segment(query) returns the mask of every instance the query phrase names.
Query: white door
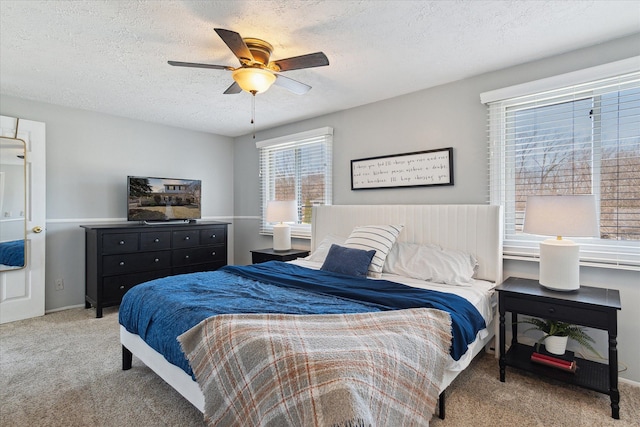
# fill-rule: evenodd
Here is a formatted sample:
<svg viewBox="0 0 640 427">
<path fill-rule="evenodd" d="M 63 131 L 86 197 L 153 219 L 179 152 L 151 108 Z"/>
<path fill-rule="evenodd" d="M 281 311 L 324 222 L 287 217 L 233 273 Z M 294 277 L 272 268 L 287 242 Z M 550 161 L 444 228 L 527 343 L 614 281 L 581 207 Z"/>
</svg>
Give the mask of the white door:
<svg viewBox="0 0 640 427">
<path fill-rule="evenodd" d="M 24 211 L 8 211 L 5 204 L 2 210 L 0 220 L 24 217 L 23 225 L 25 229 L 25 238 L 24 268 L 7 268 L 3 266 L 0 270 L 0 323 L 9 322 L 44 315 L 45 303 L 45 254 L 46 186 L 45 168 L 46 164 L 45 149 L 45 123 L 0 116 L 0 136 L 7 138 L 14 138 L 24 141 L 25 148 L 24 177 L 25 200 Z M 5 178 L 5 186 L 10 185 Z"/>
</svg>

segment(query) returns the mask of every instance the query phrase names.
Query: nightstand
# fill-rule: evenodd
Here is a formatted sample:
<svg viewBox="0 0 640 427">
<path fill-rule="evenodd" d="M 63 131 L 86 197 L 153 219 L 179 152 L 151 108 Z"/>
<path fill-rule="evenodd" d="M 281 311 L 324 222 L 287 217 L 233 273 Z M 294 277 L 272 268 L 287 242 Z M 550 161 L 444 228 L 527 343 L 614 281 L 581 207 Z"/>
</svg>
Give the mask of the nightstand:
<svg viewBox="0 0 640 427">
<path fill-rule="evenodd" d="M 265 262 L 274 260 L 281 261 L 288 261 L 303 257 L 309 256 L 309 250 L 293 249 L 282 251 L 276 251 L 271 248 L 266 248 L 268 249 L 251 250 L 252 256 L 252 262 L 253 264 Z"/>
<path fill-rule="evenodd" d="M 611 402 L 612 417 L 619 420 L 618 360 L 617 347 L 617 311 L 621 309 L 619 290 L 581 286 L 577 291 L 567 292 L 552 291 L 544 288 L 535 280 L 511 277 L 496 288 L 499 293 L 500 382 L 505 382 L 506 366 L 511 366 L 523 370 L 609 395 Z M 530 359 L 534 347 L 517 342 L 517 323 L 519 314 L 560 321 L 608 331 L 608 364 L 595 362 L 575 357 L 578 371 L 571 373 L 533 363 Z M 505 313 L 508 311 L 512 313 L 512 338 L 509 350 L 505 352 Z"/>
</svg>

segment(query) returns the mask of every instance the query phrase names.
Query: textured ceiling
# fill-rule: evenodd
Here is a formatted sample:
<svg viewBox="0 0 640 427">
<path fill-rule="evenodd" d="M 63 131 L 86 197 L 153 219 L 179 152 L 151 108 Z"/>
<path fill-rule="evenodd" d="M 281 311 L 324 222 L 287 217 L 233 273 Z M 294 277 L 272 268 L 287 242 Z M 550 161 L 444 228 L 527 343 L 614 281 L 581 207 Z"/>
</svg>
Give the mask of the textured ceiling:
<svg viewBox="0 0 640 427">
<path fill-rule="evenodd" d="M 238 66 L 235 57 L 212 29 L 218 27 L 233 30 L 244 36 L 265 39 L 275 47 L 271 59 L 280 59 L 323 50 L 332 65 L 325 67 L 285 72 L 286 76 L 313 86 L 306 95 L 296 95 L 278 86 L 256 97 L 256 129 L 263 129 L 357 106 L 610 40 L 640 31 L 640 1 L 446 1 L 312 1 L 275 0 L 271 1 L 135 1 L 131 0 L 21 1 L 0 0 L 0 93 L 50 103 L 229 136 L 251 133 L 251 98 L 250 94 L 222 95 L 232 81 L 231 72 L 220 70 L 170 67 L 167 60 Z"/>
</svg>

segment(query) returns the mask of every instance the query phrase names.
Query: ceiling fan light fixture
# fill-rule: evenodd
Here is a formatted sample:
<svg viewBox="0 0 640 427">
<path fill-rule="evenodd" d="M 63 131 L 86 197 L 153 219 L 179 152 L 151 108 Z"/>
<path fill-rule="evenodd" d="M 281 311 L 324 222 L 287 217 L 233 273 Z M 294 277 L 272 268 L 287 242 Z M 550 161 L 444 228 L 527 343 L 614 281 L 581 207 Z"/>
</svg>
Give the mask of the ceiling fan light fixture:
<svg viewBox="0 0 640 427">
<path fill-rule="evenodd" d="M 235 81 L 243 90 L 254 94 L 264 92 L 269 89 L 276 79 L 276 75 L 270 72 L 260 68 L 241 68 L 234 70 L 232 76 Z"/>
</svg>

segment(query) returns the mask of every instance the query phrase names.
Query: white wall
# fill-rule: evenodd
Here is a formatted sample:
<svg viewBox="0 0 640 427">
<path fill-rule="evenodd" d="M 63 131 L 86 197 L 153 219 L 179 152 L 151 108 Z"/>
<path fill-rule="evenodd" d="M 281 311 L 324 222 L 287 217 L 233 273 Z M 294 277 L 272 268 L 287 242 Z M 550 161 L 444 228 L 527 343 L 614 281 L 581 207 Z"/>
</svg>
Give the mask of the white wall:
<svg viewBox="0 0 640 427">
<path fill-rule="evenodd" d="M 234 178 L 236 235 L 235 258 L 237 264 L 250 264 L 250 250 L 271 246 L 272 238 L 258 235 L 259 194 L 257 141 L 326 126 L 334 127 L 334 204 L 423 203 L 487 203 L 489 196 L 488 189 L 487 112 L 479 97 L 482 92 L 548 77 L 630 57 L 640 55 L 640 34 L 633 36 L 452 83 L 387 100 L 259 132 L 254 140 L 251 135 L 236 138 Z M 350 160 L 367 157 L 441 148 L 454 146 L 454 163 L 455 183 L 453 187 L 429 187 L 351 191 L 350 186 Z M 582 270 L 582 282 L 587 285 L 612 288 L 620 290 L 623 308 L 618 317 L 619 323 L 618 347 L 620 361 L 628 367 L 621 377 L 640 382 L 640 316 L 635 308 L 640 305 L 640 272 L 590 268 Z M 509 261 L 505 265 L 505 277 L 510 275 L 537 278 L 538 263 Z M 293 247 L 308 248 L 310 242 L 303 240 L 294 240 Z M 597 334 L 599 348 L 606 348 L 606 338 Z"/>
<path fill-rule="evenodd" d="M 84 304 L 84 231 L 78 225 L 91 222 L 126 221 L 126 176 L 131 175 L 202 179 L 202 218 L 229 221 L 233 216 L 233 139 L 225 137 L 37 102 L 1 95 L 0 100 L 0 112 L 4 115 L 39 121 L 46 123 L 47 153 L 46 191 L 47 229 L 45 278 L 45 307 L 47 311 Z M 233 228 L 231 224 L 229 261 L 233 263 Z M 64 279 L 64 289 L 56 292 L 54 282 L 58 279 Z"/>
</svg>

